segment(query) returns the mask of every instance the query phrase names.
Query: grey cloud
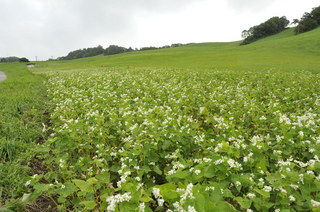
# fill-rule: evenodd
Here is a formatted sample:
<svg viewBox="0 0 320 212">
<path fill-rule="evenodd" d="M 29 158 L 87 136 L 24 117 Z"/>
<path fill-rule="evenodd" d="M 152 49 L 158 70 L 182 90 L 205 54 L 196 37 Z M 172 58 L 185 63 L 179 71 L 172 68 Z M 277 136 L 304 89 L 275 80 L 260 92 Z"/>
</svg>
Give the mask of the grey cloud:
<svg viewBox="0 0 320 212">
<path fill-rule="evenodd" d="M 155 13 L 163 13 L 175 11 L 181 9 L 190 3 L 197 0 L 159 0 L 155 1 L 149 0 L 90 0 L 20 0 L 13 1 L 9 0 L 4 0 L 1 4 L 0 11 L 1 16 L 0 23 L 2 27 L 2 32 L 0 35 L 0 56 L 7 56 L 4 49 L 7 49 L 10 54 L 21 55 L 34 55 L 41 54 L 46 57 L 50 57 L 50 55 L 61 56 L 71 50 L 92 45 L 98 40 L 100 41 L 105 39 L 106 43 L 115 40 L 123 35 L 134 34 L 134 17 L 142 12 Z"/>
<path fill-rule="evenodd" d="M 252 12 L 256 13 L 260 11 L 264 10 L 270 6 L 276 0 L 267 0 L 269 1 L 263 0 L 227 0 L 229 6 L 238 11 L 247 12 Z"/>
</svg>

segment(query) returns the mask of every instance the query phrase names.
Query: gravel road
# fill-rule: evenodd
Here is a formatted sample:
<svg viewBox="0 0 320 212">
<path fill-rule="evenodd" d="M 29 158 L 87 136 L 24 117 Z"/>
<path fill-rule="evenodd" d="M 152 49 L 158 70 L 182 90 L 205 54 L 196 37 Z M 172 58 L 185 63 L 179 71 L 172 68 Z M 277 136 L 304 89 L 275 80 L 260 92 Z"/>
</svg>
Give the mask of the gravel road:
<svg viewBox="0 0 320 212">
<path fill-rule="evenodd" d="M 0 81 L 2 81 L 6 80 L 7 77 L 6 77 L 5 73 L 0 71 Z"/>
</svg>

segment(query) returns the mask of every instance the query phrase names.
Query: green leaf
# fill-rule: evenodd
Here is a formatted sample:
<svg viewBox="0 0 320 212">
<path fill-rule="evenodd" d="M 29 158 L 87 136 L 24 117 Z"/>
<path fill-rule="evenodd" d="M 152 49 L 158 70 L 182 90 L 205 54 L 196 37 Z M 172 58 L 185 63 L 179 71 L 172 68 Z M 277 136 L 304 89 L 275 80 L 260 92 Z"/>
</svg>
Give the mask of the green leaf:
<svg viewBox="0 0 320 212">
<path fill-rule="evenodd" d="M 59 189 L 57 192 L 58 194 L 62 196 L 67 197 L 73 194 L 73 193 L 78 191 L 79 190 L 74 184 L 70 182 L 66 182 L 64 185 L 64 188 Z"/>
<path fill-rule="evenodd" d="M 169 183 L 164 184 L 159 186 L 157 186 L 161 191 L 162 196 L 163 194 L 164 199 L 169 199 L 167 200 L 174 199 L 175 199 L 179 197 L 178 193 L 176 191 L 177 186 L 173 184 Z"/>
<path fill-rule="evenodd" d="M 158 166 L 154 166 L 153 171 L 155 171 L 157 174 L 162 175 L 162 172 Z"/>
<path fill-rule="evenodd" d="M 79 187 L 79 189 L 83 192 L 94 193 L 94 190 L 92 185 L 85 181 L 81 180 L 78 180 L 76 179 L 71 181 L 74 182 L 77 187 Z"/>
<path fill-rule="evenodd" d="M 174 174 L 170 176 L 172 177 L 182 179 L 186 178 L 189 174 L 190 176 L 190 173 L 186 171 L 178 171 Z"/>
<path fill-rule="evenodd" d="M 136 191 L 136 188 L 134 184 L 132 183 L 125 183 L 123 184 L 122 185 L 122 190 L 130 192 L 132 192 Z"/>
<path fill-rule="evenodd" d="M 208 111 L 206 107 L 200 107 L 200 111 L 199 109 L 201 115 L 205 115 L 208 114 Z"/>
<path fill-rule="evenodd" d="M 239 203 L 242 208 L 247 209 L 251 207 L 252 201 L 248 199 L 245 199 L 241 197 L 236 197 L 235 200 Z"/>
<path fill-rule="evenodd" d="M 216 205 L 216 210 L 214 211 L 226 211 L 230 212 L 233 211 L 237 211 L 231 204 L 225 201 L 219 201 L 221 202 L 217 202 Z"/>
<path fill-rule="evenodd" d="M 95 201 L 83 201 L 81 202 L 80 203 L 80 204 L 85 206 L 85 208 L 89 210 L 92 210 L 96 207 L 97 203 L 96 205 Z"/>
<path fill-rule="evenodd" d="M 267 171 L 267 166 L 266 168 L 267 163 L 265 157 L 261 157 L 259 160 L 259 161 L 256 166 L 256 167 L 260 167 L 262 169 L 260 170 Z"/>
<path fill-rule="evenodd" d="M 34 187 L 36 191 L 41 192 L 47 191 L 50 187 L 48 184 L 36 184 Z"/>
<path fill-rule="evenodd" d="M 256 189 L 253 190 L 255 191 L 259 194 L 265 198 L 269 198 L 270 197 L 270 193 L 256 188 Z"/>
<path fill-rule="evenodd" d="M 195 205 L 197 212 L 202 212 L 206 211 L 205 208 L 206 203 L 210 200 L 205 201 L 207 200 L 206 199 L 204 195 L 200 194 L 196 197 L 195 201 Z"/>
<path fill-rule="evenodd" d="M 140 196 L 140 201 L 144 202 L 148 202 L 153 201 L 153 199 L 146 195 L 145 195 L 141 197 Z"/>
<path fill-rule="evenodd" d="M 86 181 L 91 185 L 93 185 L 98 183 L 98 180 L 96 178 L 92 177 L 93 178 L 90 178 Z"/>
<path fill-rule="evenodd" d="M 96 179 L 101 182 L 108 184 L 110 181 L 110 173 L 108 172 L 103 172 L 103 173 L 96 175 Z"/>
<path fill-rule="evenodd" d="M 211 178 L 215 176 L 216 174 L 214 165 L 211 165 L 207 167 L 204 172 L 204 177 L 209 178 Z"/>
<path fill-rule="evenodd" d="M 61 196 L 60 196 L 57 201 L 59 202 L 57 203 L 65 203 L 66 202 L 66 198 Z"/>
</svg>

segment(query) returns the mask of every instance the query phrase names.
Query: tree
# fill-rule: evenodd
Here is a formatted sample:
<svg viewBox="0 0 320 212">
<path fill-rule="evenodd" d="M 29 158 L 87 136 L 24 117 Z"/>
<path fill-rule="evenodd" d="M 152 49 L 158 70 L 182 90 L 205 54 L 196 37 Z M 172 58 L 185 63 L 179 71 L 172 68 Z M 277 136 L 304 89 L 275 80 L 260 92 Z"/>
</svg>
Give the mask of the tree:
<svg viewBox="0 0 320 212">
<path fill-rule="evenodd" d="M 292 23 L 290 24 L 297 25 L 299 24 L 299 19 L 293 19 Z"/>
<path fill-rule="evenodd" d="M 112 55 L 126 52 L 127 50 L 126 48 L 115 45 L 110 45 L 109 47 L 105 49 L 104 54 L 107 55 Z"/>
<path fill-rule="evenodd" d="M 140 48 L 140 51 L 151 50 L 155 50 L 159 48 L 151 46 L 149 47 L 144 47 Z"/>
<path fill-rule="evenodd" d="M 312 18 L 317 21 L 317 24 L 320 25 L 320 6 L 318 7 L 316 7 L 312 9 L 311 13 L 310 13 Z"/>
<path fill-rule="evenodd" d="M 69 52 L 67 56 L 63 57 L 59 57 L 58 60 L 68 60 L 80 58 L 87 57 L 95 56 L 98 55 L 103 54 L 104 50 L 102 46 L 100 44 L 99 46 L 90 48 L 86 48 L 80 49 L 73 51 Z"/>
<path fill-rule="evenodd" d="M 304 13 L 304 14 L 298 22 L 298 24 L 296 28 L 295 29 L 295 33 L 297 34 L 305 32 L 312 30 L 316 28 L 320 25 L 320 6 L 312 9 L 312 10 L 309 14 L 308 12 Z"/>
<path fill-rule="evenodd" d="M 27 58 L 23 57 L 24 58 L 19 58 L 19 62 L 30 62 Z"/>
<path fill-rule="evenodd" d="M 241 45 L 248 44 L 262 38 L 278 33 L 286 29 L 289 23 L 290 23 L 288 19 L 284 16 L 280 17 L 273 17 L 262 23 L 258 25 L 252 27 L 248 30 L 246 30 L 242 31 L 242 36 L 244 40 Z"/>
<path fill-rule="evenodd" d="M 295 33 L 297 34 L 309 31 L 314 29 L 318 27 L 318 25 L 317 20 L 313 19 L 313 18 L 311 14 L 306 12 L 300 20 L 298 25 L 295 29 Z"/>
<path fill-rule="evenodd" d="M 0 62 L 19 62 L 19 58 L 14 56 L 9 57 L 1 58 L 0 57 Z"/>
<path fill-rule="evenodd" d="M 241 37 L 245 39 L 250 36 L 249 30 L 243 30 L 241 36 Z"/>
</svg>

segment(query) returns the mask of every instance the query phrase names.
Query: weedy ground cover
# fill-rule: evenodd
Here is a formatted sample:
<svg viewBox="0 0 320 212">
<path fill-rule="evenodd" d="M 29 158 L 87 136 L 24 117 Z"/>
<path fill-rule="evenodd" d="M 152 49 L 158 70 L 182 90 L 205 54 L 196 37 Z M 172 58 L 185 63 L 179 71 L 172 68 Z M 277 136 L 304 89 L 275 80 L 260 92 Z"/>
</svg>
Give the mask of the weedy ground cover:
<svg viewBox="0 0 320 212">
<path fill-rule="evenodd" d="M 27 176 L 35 172 L 29 167 L 31 158 L 33 158 L 37 142 L 44 138 L 44 134 L 42 131 L 42 123 L 45 122 L 43 116 L 45 109 L 45 88 L 43 82 L 43 78 L 39 75 L 34 75 L 29 72 L 23 64 L 1 64 L 0 69 L 7 74 L 8 79 L 0 83 L 0 210 L 8 211 L 12 210 L 17 211 L 23 210 L 25 204 L 21 200 L 22 195 L 26 192 L 26 188 L 25 184 Z"/>
<path fill-rule="evenodd" d="M 320 80 L 319 75 L 304 71 L 291 73 L 271 70 L 265 72 L 167 69 L 137 68 L 138 69 L 87 70 L 80 72 L 48 72 L 47 92 L 50 103 L 51 135 L 41 147 L 44 161 L 50 171 L 44 174 L 31 176 L 25 184 L 33 192 L 30 199 L 43 195 L 53 198 L 60 210 L 115 211 L 232 211 L 241 210 L 267 211 L 318 210 L 320 205 L 320 161 L 319 157 L 320 143 Z M 44 178 L 48 183 L 42 183 Z"/>
</svg>

